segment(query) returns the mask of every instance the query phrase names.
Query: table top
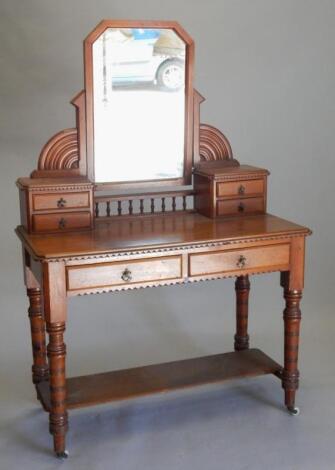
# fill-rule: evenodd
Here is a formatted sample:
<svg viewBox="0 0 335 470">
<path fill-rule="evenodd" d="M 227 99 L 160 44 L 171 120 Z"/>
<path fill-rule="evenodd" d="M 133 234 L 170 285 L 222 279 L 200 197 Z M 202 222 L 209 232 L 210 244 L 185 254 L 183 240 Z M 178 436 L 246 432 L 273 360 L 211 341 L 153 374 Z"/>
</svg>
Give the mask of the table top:
<svg viewBox="0 0 335 470">
<path fill-rule="evenodd" d="M 278 237 L 303 236 L 308 235 L 312 232 L 307 228 L 269 214 L 265 214 L 249 216 L 211 219 L 196 213 L 168 213 L 164 215 L 129 217 L 112 217 L 108 220 L 98 220 L 93 230 L 85 230 L 65 233 L 45 234 L 28 234 L 21 225 L 15 230 L 24 244 L 37 258 L 46 259 L 107 254 L 128 251 L 145 250 L 199 245 L 208 243 L 244 241 Z"/>
</svg>

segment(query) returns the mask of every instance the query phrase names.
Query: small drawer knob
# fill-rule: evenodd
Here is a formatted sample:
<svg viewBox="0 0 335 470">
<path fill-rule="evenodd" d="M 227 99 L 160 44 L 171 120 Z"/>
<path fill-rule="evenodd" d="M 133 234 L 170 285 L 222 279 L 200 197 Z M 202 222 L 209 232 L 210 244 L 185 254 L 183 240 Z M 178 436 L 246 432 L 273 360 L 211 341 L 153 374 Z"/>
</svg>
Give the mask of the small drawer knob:
<svg viewBox="0 0 335 470">
<path fill-rule="evenodd" d="M 62 197 L 57 201 L 57 207 L 60 208 L 64 208 L 66 204 L 66 200 Z"/>
<path fill-rule="evenodd" d="M 245 257 L 242 255 L 241 255 L 238 260 L 236 264 L 237 267 L 240 268 L 244 268 L 246 264 L 246 257 Z"/>
<path fill-rule="evenodd" d="M 245 204 L 242 202 L 240 202 L 238 206 L 238 211 L 240 212 L 244 212 L 245 208 Z"/>
<path fill-rule="evenodd" d="M 246 189 L 244 185 L 240 185 L 238 189 L 238 193 L 241 195 L 244 195 L 245 193 L 245 192 Z"/>
<path fill-rule="evenodd" d="M 123 272 L 121 276 L 121 279 L 126 282 L 128 282 L 132 280 L 132 274 L 131 272 L 127 267 Z"/>
<path fill-rule="evenodd" d="M 66 226 L 66 219 L 62 218 L 59 221 L 58 225 L 60 229 L 64 229 Z"/>
</svg>

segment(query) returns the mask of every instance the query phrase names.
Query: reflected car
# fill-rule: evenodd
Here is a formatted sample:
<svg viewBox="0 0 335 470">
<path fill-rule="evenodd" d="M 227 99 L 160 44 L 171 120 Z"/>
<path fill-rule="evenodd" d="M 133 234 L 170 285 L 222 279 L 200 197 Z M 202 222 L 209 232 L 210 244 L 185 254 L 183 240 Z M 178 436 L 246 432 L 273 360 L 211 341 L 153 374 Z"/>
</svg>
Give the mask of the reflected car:
<svg viewBox="0 0 335 470">
<path fill-rule="evenodd" d="M 152 84 L 165 91 L 178 91 L 184 86 L 185 76 L 185 48 L 184 44 L 180 45 L 172 42 L 171 38 L 167 37 L 158 30 L 133 30 L 131 37 L 126 41 L 118 45 L 122 50 L 117 51 L 118 60 L 112 62 L 112 79 L 113 85 L 119 86 L 124 85 L 136 86 L 146 84 Z M 144 31 L 143 35 L 140 31 Z"/>
</svg>

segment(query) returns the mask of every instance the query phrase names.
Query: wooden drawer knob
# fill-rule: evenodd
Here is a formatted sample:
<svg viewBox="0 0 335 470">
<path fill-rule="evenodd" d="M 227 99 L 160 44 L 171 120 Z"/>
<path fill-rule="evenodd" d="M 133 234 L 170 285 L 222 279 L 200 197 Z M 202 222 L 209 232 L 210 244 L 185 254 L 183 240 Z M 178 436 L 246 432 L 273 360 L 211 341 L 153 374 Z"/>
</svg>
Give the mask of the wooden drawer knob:
<svg viewBox="0 0 335 470">
<path fill-rule="evenodd" d="M 241 185 L 240 185 L 238 189 L 238 194 L 243 195 L 245 194 L 245 190 L 246 190 L 245 186 Z"/>
<path fill-rule="evenodd" d="M 238 211 L 240 212 L 244 212 L 245 208 L 245 204 L 241 202 L 240 202 L 238 206 Z"/>
<path fill-rule="evenodd" d="M 245 257 L 242 255 L 241 255 L 238 260 L 236 264 L 237 267 L 240 268 L 244 268 L 246 264 L 246 257 Z"/>
<path fill-rule="evenodd" d="M 60 208 L 64 208 L 66 204 L 66 200 L 62 197 L 57 201 L 57 207 Z"/>
<path fill-rule="evenodd" d="M 58 226 L 60 229 L 64 229 L 66 226 L 66 220 L 65 218 L 61 218 L 59 221 Z"/>
<path fill-rule="evenodd" d="M 123 272 L 121 276 L 121 279 L 126 282 L 128 282 L 132 280 L 132 274 L 131 272 L 127 267 Z"/>
</svg>

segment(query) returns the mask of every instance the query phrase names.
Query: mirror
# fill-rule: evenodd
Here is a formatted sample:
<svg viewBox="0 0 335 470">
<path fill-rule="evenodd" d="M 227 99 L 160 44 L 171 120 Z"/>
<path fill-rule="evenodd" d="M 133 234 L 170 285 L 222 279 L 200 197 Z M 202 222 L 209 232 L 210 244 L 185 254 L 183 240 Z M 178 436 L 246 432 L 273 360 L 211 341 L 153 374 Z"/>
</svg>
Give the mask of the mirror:
<svg viewBox="0 0 335 470">
<path fill-rule="evenodd" d="M 186 158 L 190 151 L 187 139 L 189 128 L 188 124 L 190 111 L 190 78 L 188 68 L 188 42 L 172 27 L 143 27 L 133 24 L 128 27 L 117 27 L 114 22 L 109 27 L 101 28 L 100 34 L 96 33 L 91 45 L 91 81 L 92 85 L 91 102 L 93 136 L 92 148 L 93 160 L 91 175 L 96 183 L 167 182 L 174 184 L 185 182 L 185 174 L 191 170 Z"/>
</svg>

